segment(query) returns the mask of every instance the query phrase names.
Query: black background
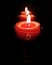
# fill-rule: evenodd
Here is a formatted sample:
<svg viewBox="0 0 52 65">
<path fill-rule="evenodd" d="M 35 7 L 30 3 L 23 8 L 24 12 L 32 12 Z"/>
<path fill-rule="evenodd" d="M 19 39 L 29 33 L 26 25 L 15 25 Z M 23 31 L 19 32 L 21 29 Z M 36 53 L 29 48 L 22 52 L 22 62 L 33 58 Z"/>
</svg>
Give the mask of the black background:
<svg viewBox="0 0 52 65">
<path fill-rule="evenodd" d="M 3 52 L 2 56 L 3 54 L 3 59 L 5 63 L 6 63 L 6 62 L 10 64 L 10 63 L 15 64 L 21 64 L 26 63 L 24 64 L 29 63 L 27 61 L 25 61 L 24 52 L 26 55 L 26 52 L 29 59 L 30 57 L 32 62 L 29 62 L 30 63 L 39 64 L 44 64 L 45 62 L 48 63 L 48 56 L 49 58 L 48 51 L 48 45 L 49 47 L 48 38 L 48 20 L 49 16 L 48 18 L 49 14 L 49 3 L 50 5 L 49 0 L 45 1 L 47 0 L 16 0 L 12 1 L 6 0 L 8 1 L 2 1 L 1 7 L 2 13 L 1 17 L 2 15 L 2 24 L 1 28 L 3 32 L 2 35 L 3 35 L 2 40 L 2 46 Z M 37 18 L 36 21 L 39 21 L 41 25 L 42 28 L 43 26 L 43 29 L 41 29 L 41 35 L 36 39 L 38 40 L 29 41 L 31 42 L 23 41 L 17 38 L 15 34 L 14 27 L 15 23 L 19 21 L 18 16 L 20 13 L 20 12 L 24 10 L 26 6 L 28 7 L 30 11 L 32 11 L 34 15 L 36 15 Z M 26 49 L 26 51 L 22 51 L 25 50 Z"/>
</svg>

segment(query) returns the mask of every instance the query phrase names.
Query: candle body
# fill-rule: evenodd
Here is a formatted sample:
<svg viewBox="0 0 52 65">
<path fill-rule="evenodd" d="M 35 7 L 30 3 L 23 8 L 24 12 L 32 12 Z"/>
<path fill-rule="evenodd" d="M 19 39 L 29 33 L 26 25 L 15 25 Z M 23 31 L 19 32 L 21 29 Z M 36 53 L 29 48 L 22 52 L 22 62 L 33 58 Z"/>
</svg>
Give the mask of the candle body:
<svg viewBox="0 0 52 65">
<path fill-rule="evenodd" d="M 18 22 L 20 23 L 17 22 L 14 27 L 15 29 L 15 30 L 17 37 L 23 40 L 30 40 L 36 38 L 40 33 L 40 24 L 37 22 L 32 21 L 30 24 L 29 28 L 24 20 L 23 22 Z"/>
</svg>

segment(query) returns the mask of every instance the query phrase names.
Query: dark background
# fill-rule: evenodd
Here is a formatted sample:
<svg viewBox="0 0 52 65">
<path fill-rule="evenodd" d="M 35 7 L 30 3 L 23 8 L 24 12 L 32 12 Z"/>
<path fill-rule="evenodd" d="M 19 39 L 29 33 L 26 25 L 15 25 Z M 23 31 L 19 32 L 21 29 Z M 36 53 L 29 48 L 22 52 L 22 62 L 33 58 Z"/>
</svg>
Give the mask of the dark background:
<svg viewBox="0 0 52 65">
<path fill-rule="evenodd" d="M 26 63 L 24 64 L 29 63 L 40 64 L 44 64 L 45 62 L 48 63 L 48 56 L 49 58 L 48 51 L 49 44 L 48 41 L 48 25 L 49 11 L 49 3 L 50 5 L 49 0 L 45 1 L 47 0 L 16 0 L 12 1 L 6 0 L 8 1 L 2 1 L 1 7 L 2 13 L 1 17 L 2 15 L 2 24 L 1 28 L 3 32 L 2 33 L 3 37 L 2 38 L 2 46 L 3 52 L 2 56 L 3 54 L 3 59 L 6 64 L 6 62 L 10 64 L 12 63 L 13 64 L 21 64 Z M 29 42 L 25 41 L 23 41 L 17 38 L 15 34 L 14 27 L 15 23 L 19 21 L 18 16 L 20 13 L 20 12 L 24 10 L 26 6 L 28 7 L 30 11 L 32 11 L 34 15 L 36 15 L 37 18 L 36 21 L 39 21 L 41 25 L 42 28 L 43 26 L 43 29 L 41 29 L 41 35 L 36 39 L 38 40 L 34 40 L 30 42 L 29 40 Z M 26 53 L 28 57 L 25 58 L 25 57 Z M 28 62 L 29 59 L 31 62 Z"/>
</svg>

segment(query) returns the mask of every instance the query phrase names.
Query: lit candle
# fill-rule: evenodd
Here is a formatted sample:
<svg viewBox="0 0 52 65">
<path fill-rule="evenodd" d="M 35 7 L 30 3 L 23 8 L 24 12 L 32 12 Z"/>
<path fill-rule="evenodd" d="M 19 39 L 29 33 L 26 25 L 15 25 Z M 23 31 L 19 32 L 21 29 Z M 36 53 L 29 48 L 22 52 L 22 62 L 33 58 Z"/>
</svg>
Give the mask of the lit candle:
<svg viewBox="0 0 52 65">
<path fill-rule="evenodd" d="M 31 14 L 33 13 L 27 9 L 29 8 L 25 7 L 25 11 L 23 11 L 22 10 L 21 15 L 27 15 L 25 14 L 29 11 L 29 14 Z"/>
<path fill-rule="evenodd" d="M 28 13 L 30 14 L 32 22 L 33 21 L 36 19 L 36 16 L 33 15 L 32 12 L 29 11 L 27 7 L 25 7 L 25 11 L 22 11 L 20 15 L 18 16 L 20 19 L 20 21 L 26 21 Z"/>
<path fill-rule="evenodd" d="M 35 21 L 31 21 L 31 17 L 28 13 L 27 17 L 27 21 L 21 21 L 16 23 L 14 27 L 15 29 L 16 35 L 23 40 L 28 40 L 35 39 L 40 33 L 40 23 Z"/>
</svg>

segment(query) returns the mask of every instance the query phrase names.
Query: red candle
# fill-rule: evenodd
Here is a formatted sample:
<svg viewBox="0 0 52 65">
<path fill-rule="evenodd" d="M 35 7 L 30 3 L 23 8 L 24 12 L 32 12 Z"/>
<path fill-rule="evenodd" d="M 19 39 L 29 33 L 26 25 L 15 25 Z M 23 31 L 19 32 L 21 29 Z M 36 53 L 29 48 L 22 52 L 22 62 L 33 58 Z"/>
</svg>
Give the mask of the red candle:
<svg viewBox="0 0 52 65">
<path fill-rule="evenodd" d="M 40 23 L 39 23 L 35 21 L 31 21 L 31 16 L 29 14 L 27 17 L 27 21 L 23 21 L 19 22 L 16 23 L 14 28 L 15 28 L 16 35 L 20 38 L 24 40 L 30 40 L 36 38 L 40 33 Z"/>
<path fill-rule="evenodd" d="M 21 21 L 23 22 L 17 22 L 15 25 L 15 30 L 18 37 L 24 40 L 30 40 L 36 38 L 40 33 L 40 23 L 33 21 L 32 20 L 29 26 L 28 27 L 26 21 Z"/>
<path fill-rule="evenodd" d="M 19 16 L 18 16 L 20 19 L 20 21 L 26 21 L 27 19 L 27 15 L 30 14 L 32 22 L 33 21 L 36 19 L 36 16 L 33 15 L 32 12 L 29 11 L 27 7 L 26 7 L 24 12 L 23 10 Z"/>
</svg>

